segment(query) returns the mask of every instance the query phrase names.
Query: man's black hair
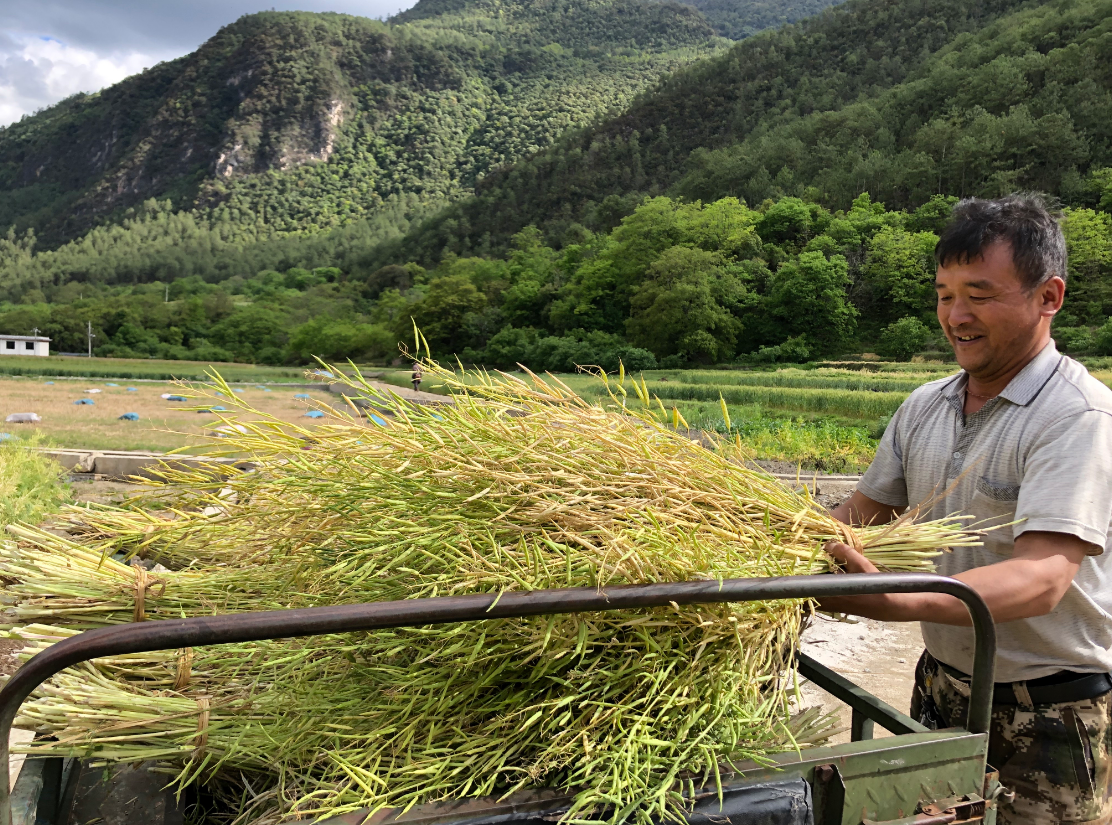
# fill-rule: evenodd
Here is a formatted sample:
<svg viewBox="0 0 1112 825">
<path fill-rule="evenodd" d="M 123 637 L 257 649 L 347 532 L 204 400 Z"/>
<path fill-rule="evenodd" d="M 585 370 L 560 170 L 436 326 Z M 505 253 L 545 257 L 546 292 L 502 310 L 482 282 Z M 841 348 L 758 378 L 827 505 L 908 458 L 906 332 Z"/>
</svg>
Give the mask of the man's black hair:
<svg viewBox="0 0 1112 825">
<path fill-rule="evenodd" d="M 1067 251 L 1062 231 L 1057 221 L 1057 214 L 1050 211 L 1042 197 L 1035 194 L 1019 193 L 992 200 L 968 198 L 956 204 L 935 248 L 936 263 L 943 268 L 952 263 L 965 264 L 982 257 L 990 246 L 998 242 L 1005 242 L 1011 245 L 1013 263 L 1026 290 L 1031 291 L 1054 276 L 1066 278 Z"/>
</svg>

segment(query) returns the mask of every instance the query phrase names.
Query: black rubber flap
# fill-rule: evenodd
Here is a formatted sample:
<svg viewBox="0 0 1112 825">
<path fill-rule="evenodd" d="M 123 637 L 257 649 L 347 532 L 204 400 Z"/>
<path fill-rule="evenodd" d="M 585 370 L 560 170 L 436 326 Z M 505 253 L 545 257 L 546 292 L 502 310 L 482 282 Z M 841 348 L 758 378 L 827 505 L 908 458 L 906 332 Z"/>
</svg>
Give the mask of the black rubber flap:
<svg viewBox="0 0 1112 825">
<path fill-rule="evenodd" d="M 684 816 L 691 825 L 814 825 L 812 801 L 810 787 L 802 778 L 725 787 L 721 804 L 716 793 L 701 794 L 693 809 Z M 549 790 L 521 792 L 513 797 L 497 801 L 486 799 L 434 803 L 396 815 L 381 811 L 369 820 L 372 825 L 555 825 L 568 810 L 570 795 Z M 369 811 L 362 809 L 321 821 L 318 825 L 366 825 Z M 675 825 L 675 820 L 658 820 L 658 825 Z"/>
<path fill-rule="evenodd" d="M 814 825 L 813 811 L 810 787 L 802 778 L 782 781 L 748 785 L 724 791 L 722 803 L 716 796 L 702 799 L 685 818 L 690 825 Z"/>
</svg>

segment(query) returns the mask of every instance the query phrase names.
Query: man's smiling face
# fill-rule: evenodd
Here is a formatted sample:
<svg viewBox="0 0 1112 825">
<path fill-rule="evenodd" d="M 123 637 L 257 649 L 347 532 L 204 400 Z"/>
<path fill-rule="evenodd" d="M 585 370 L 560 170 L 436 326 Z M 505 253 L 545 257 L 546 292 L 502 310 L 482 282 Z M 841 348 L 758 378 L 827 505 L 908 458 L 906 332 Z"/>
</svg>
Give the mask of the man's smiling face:
<svg viewBox="0 0 1112 825">
<path fill-rule="evenodd" d="M 1035 345 L 1040 349 L 1049 329 L 1050 320 L 1060 306 L 1064 284 L 1056 278 L 1032 290 L 1025 290 L 1013 261 L 1011 245 L 1007 241 L 994 243 L 987 247 L 983 256 L 963 263 L 952 262 L 946 267 L 938 266 L 936 277 L 937 315 L 945 335 L 954 349 L 957 361 L 970 375 L 987 380 L 1007 372 L 1012 364 L 1023 358 Z"/>
</svg>

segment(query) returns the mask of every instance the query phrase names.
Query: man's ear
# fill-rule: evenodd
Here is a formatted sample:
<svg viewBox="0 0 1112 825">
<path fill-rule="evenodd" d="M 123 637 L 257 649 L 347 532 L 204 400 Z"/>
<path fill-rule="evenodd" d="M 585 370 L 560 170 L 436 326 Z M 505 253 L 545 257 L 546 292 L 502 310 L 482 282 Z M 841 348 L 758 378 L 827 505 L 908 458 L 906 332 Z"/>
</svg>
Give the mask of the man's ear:
<svg viewBox="0 0 1112 825">
<path fill-rule="evenodd" d="M 1065 282 L 1061 277 L 1055 276 L 1037 287 L 1036 290 L 1039 297 L 1041 313 L 1042 317 L 1053 317 L 1062 307 L 1065 294 Z"/>
</svg>

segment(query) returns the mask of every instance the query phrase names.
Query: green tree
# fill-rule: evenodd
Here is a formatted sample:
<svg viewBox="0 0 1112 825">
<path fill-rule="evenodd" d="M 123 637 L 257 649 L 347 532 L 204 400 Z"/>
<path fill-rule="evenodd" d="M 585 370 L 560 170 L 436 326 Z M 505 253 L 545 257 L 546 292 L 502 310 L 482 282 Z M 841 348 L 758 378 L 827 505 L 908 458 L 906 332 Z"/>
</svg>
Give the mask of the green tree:
<svg viewBox="0 0 1112 825">
<path fill-rule="evenodd" d="M 466 335 L 468 315 L 482 311 L 487 305 L 487 300 L 466 275 L 452 275 L 433 280 L 429 285 L 427 296 L 410 307 L 409 318 L 400 319 L 400 326 L 396 326 L 395 331 L 402 339 L 409 339 L 412 335 L 410 319 L 415 322 L 431 348 L 436 353 L 450 354 L 459 353 L 472 342 L 468 340 Z"/>
<path fill-rule="evenodd" d="M 878 346 L 878 352 L 885 357 L 903 361 L 909 360 L 914 355 L 924 350 L 931 341 L 933 337 L 929 328 L 917 317 L 905 317 L 885 327 L 881 334 Z"/>
<path fill-rule="evenodd" d="M 801 335 L 822 354 L 834 353 L 848 342 L 855 332 L 857 311 L 847 300 L 846 291 L 849 284 L 848 263 L 842 255 L 833 255 L 828 259 L 820 252 L 803 252 L 795 259 L 784 264 L 774 273 L 766 305 L 782 331 L 782 339 Z"/>
<path fill-rule="evenodd" d="M 724 265 L 720 255 L 702 250 L 676 246 L 667 250 L 650 266 L 648 279 L 640 286 L 631 299 L 632 316 L 625 325 L 631 344 L 650 350 L 655 356 L 684 355 L 688 360 L 710 363 L 729 360 L 733 356 L 742 324 L 737 314 L 752 303 L 746 288 L 734 270 Z"/>
<path fill-rule="evenodd" d="M 923 317 L 933 309 L 935 295 L 934 286 L 935 269 L 933 252 L 939 238 L 931 232 L 912 232 L 885 225 L 868 241 L 866 257 L 862 272 L 872 291 L 869 308 L 872 321 L 882 324 L 907 316 Z"/>
</svg>

